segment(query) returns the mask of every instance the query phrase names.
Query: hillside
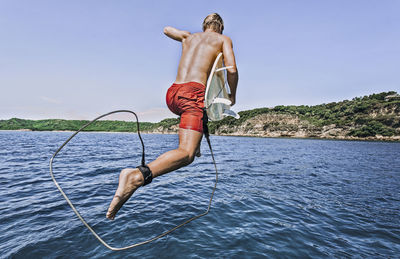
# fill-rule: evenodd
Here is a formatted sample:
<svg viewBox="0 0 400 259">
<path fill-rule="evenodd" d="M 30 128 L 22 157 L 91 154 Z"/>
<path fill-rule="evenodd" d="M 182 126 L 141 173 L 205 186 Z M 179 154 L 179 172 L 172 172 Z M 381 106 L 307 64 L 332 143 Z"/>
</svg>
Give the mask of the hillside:
<svg viewBox="0 0 400 259">
<path fill-rule="evenodd" d="M 357 97 L 349 101 L 347 100 L 312 106 L 277 106 L 273 108 L 263 108 L 240 112 L 241 118 L 237 120 L 229 118 L 211 124 L 212 132 L 218 135 L 238 135 L 272 137 L 307 137 L 324 138 L 347 139 L 373 139 L 400 140 L 400 99 L 396 92 L 388 92 L 386 93 L 374 94 L 362 97 Z"/>
<path fill-rule="evenodd" d="M 211 122 L 209 126 L 212 134 L 221 135 L 270 137 L 330 138 L 335 139 L 367 139 L 400 140 L 400 98 L 396 92 L 385 92 L 362 97 L 357 97 L 353 99 L 312 106 L 277 106 L 273 108 L 261 108 L 239 112 L 241 118 L 237 120 L 229 118 L 216 122 Z M 26 120 L 14 118 L 7 120 L 0 120 L 0 130 L 29 130 L 38 131 L 61 130 L 76 130 L 89 121 L 52 119 L 46 120 Z M 92 131 L 136 132 L 136 122 L 116 121 L 98 121 L 85 130 Z M 177 133 L 179 119 L 165 119 L 158 123 L 140 122 L 140 131 L 151 133 Z"/>
</svg>

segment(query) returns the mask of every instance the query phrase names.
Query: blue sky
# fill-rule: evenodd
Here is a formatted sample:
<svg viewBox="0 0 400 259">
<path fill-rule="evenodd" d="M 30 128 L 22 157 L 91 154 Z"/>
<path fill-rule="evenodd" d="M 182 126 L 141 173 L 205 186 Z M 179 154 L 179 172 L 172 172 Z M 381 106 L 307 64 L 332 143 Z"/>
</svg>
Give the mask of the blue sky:
<svg viewBox="0 0 400 259">
<path fill-rule="evenodd" d="M 272 107 L 276 105 L 310 105 L 331 102 L 379 92 L 392 90 L 400 92 L 400 0 L 383 0 L 269 1 L 206 1 L 166 1 L 42 0 L 0 0 L 0 120 L 15 117 L 30 119 L 60 118 L 67 119 L 89 119 L 115 109 L 129 109 L 137 112 L 141 121 L 155 121 L 174 116 L 165 105 L 165 93 L 175 78 L 180 55 L 180 44 L 164 36 L 162 32 L 164 26 L 168 25 L 194 32 L 200 31 L 202 21 L 207 14 L 217 11 L 225 21 L 225 34 L 232 38 L 240 76 L 235 111 L 263 107 Z M 109 119 L 124 119 L 120 115 Z"/>
</svg>

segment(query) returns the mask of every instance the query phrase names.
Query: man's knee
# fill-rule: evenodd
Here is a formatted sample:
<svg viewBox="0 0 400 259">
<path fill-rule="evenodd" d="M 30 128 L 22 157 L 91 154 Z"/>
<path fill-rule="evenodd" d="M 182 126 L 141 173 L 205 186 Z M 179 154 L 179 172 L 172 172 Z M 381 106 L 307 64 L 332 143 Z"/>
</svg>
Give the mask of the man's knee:
<svg viewBox="0 0 400 259">
<path fill-rule="evenodd" d="M 194 160 L 195 158 L 195 153 L 193 152 L 194 153 L 189 153 L 188 157 L 188 161 L 190 165 Z"/>
<path fill-rule="evenodd" d="M 185 166 L 191 164 L 194 160 L 195 156 L 195 152 L 192 152 L 185 150 L 182 151 L 186 153 L 185 154 L 182 158 L 182 162 Z"/>
</svg>

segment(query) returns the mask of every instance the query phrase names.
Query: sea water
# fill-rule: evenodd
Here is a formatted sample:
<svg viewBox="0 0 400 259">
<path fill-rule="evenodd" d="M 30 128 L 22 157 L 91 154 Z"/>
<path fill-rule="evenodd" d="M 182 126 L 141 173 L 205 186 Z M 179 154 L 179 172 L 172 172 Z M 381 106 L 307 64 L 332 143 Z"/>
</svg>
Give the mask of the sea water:
<svg viewBox="0 0 400 259">
<path fill-rule="evenodd" d="M 307 257 L 360 258 L 398 258 L 400 251 L 400 143 L 313 140 L 309 139 L 284 139 L 211 136 L 219 173 L 219 181 L 210 213 L 192 222 L 169 235 L 147 245 L 120 252 L 110 251 L 97 241 L 75 215 L 51 180 L 49 172 L 49 160 L 58 147 L 70 136 L 71 132 L 20 132 L 2 131 L 0 135 L 0 258 L 127 258 L 302 258 Z M 106 220 L 105 215 L 118 183 L 120 169 L 139 165 L 141 157 L 141 146 L 136 134 L 120 133 L 79 133 L 54 159 L 54 176 L 82 215 L 105 241 L 116 247 L 125 246 L 151 238 L 206 210 L 215 179 L 215 172 L 206 142 L 202 142 L 202 156 L 189 166 L 157 178 L 149 185 L 139 189 L 123 207 L 114 221 Z M 146 160 L 151 161 L 164 152 L 177 147 L 178 135 L 156 135 L 144 134 L 143 138 L 146 146 Z"/>
</svg>

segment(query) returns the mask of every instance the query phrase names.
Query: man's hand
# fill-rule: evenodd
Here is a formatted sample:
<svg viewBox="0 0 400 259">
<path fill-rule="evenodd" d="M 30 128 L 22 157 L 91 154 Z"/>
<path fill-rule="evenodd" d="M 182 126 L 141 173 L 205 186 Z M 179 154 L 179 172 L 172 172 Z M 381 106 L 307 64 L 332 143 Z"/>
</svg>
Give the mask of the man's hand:
<svg viewBox="0 0 400 259">
<path fill-rule="evenodd" d="M 173 39 L 181 42 L 185 39 L 190 35 L 190 32 L 181 30 L 179 30 L 170 26 L 168 26 L 163 29 L 165 35 Z"/>
</svg>

